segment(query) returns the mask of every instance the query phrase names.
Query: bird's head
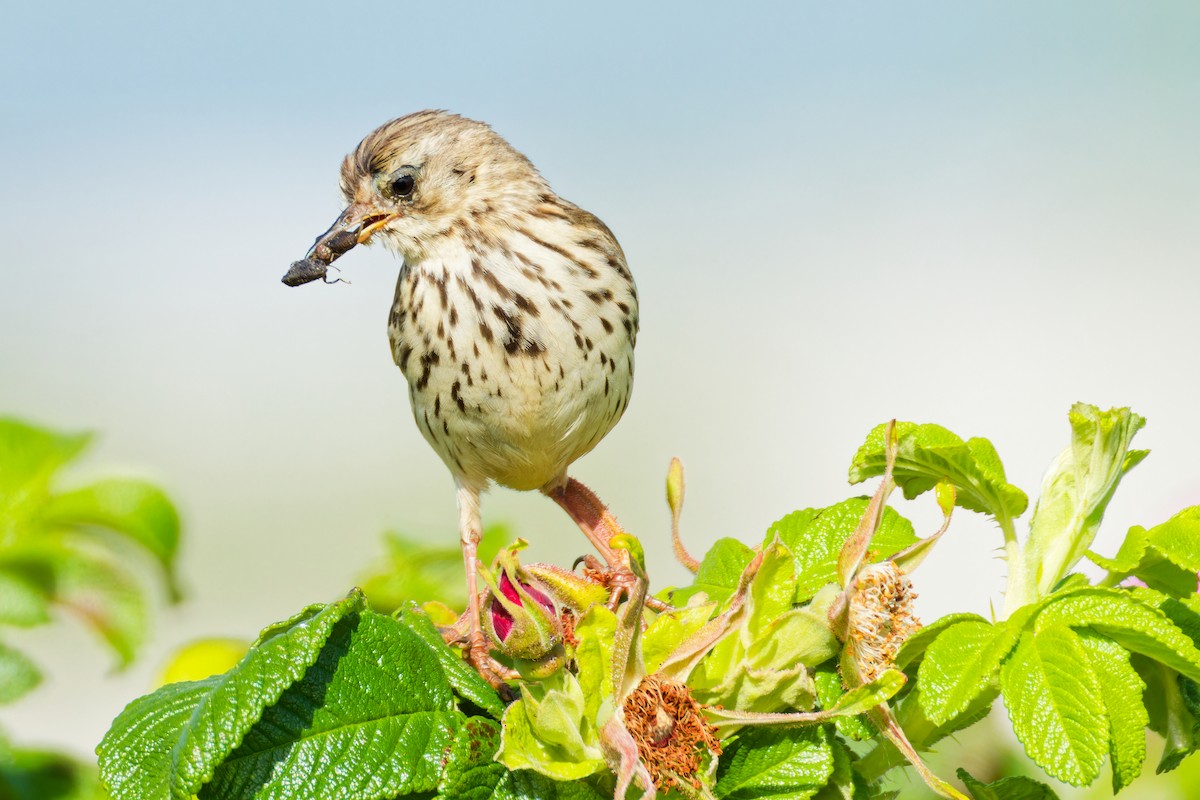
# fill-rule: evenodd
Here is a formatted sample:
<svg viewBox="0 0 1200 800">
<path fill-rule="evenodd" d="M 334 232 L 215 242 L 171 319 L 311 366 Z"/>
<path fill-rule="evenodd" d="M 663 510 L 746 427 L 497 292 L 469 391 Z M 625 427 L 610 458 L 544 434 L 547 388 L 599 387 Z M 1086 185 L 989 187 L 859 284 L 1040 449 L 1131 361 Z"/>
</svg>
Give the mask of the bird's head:
<svg viewBox="0 0 1200 800">
<path fill-rule="evenodd" d="M 531 162 L 485 124 L 443 111 L 422 111 L 387 122 L 366 136 L 342 164 L 340 186 L 348 206 L 329 229 L 316 240 L 306 260 L 323 267 L 357 244 L 367 244 L 377 237 L 409 262 L 419 261 L 447 237 L 487 235 L 488 226 L 504 224 L 506 217 L 531 204 L 550 190 Z"/>
</svg>

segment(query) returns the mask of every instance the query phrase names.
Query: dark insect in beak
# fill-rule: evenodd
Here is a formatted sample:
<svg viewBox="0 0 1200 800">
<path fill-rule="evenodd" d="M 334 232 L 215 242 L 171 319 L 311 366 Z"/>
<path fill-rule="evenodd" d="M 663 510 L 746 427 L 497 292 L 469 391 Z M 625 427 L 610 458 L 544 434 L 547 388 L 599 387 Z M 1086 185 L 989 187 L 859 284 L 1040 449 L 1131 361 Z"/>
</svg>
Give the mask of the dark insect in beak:
<svg viewBox="0 0 1200 800">
<path fill-rule="evenodd" d="M 358 244 L 358 232 L 344 229 L 334 231 L 343 220 L 339 220 L 331 229 L 317 238 L 305 259 L 292 263 L 282 280 L 285 285 L 297 286 L 325 277 L 332 262 Z"/>
</svg>

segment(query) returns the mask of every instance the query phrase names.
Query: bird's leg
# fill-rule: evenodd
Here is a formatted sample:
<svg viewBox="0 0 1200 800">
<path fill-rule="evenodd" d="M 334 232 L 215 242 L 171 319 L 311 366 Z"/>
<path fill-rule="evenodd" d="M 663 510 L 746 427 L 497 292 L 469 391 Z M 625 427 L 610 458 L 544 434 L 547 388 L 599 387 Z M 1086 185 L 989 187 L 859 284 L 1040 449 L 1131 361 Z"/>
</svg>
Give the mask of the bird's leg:
<svg viewBox="0 0 1200 800">
<path fill-rule="evenodd" d="M 505 681 L 516 675 L 492 658 L 481 624 L 481 605 L 477 582 L 478 566 L 477 551 L 481 536 L 480 489 L 459 482 L 456 495 L 460 519 L 461 546 L 464 560 L 468 598 L 466 646 L 466 659 L 493 687 L 498 688 Z"/>
<path fill-rule="evenodd" d="M 609 544 L 612 537 L 625 532 L 605 505 L 590 489 L 574 478 L 567 478 L 563 483 L 544 492 L 568 513 L 595 547 L 610 568 L 619 566 L 619 562 Z"/>
<path fill-rule="evenodd" d="M 544 491 L 568 513 L 599 552 L 607 565 L 607 570 L 597 570 L 593 564 L 588 564 L 596 574 L 606 573 L 600 580 L 608 586 L 611 592 L 609 606 L 615 610 L 623 596 L 630 596 L 636 578 L 624 560 L 619 558 L 609 543 L 614 536 L 625 533 L 623 529 L 605 505 L 590 489 L 574 478 L 568 478 L 556 487 Z"/>
</svg>

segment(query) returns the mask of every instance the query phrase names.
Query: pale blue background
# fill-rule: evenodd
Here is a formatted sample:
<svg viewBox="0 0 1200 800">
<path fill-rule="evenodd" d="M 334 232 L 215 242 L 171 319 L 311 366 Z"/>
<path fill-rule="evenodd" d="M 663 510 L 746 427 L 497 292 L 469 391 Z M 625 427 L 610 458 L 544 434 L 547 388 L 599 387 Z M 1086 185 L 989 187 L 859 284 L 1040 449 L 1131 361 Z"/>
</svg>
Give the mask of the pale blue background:
<svg viewBox="0 0 1200 800">
<path fill-rule="evenodd" d="M 14 738 L 88 750 L 173 646 L 201 634 L 242 635 L 349 588 L 389 527 L 454 540 L 451 482 L 410 421 L 404 382 L 390 362 L 384 326 L 398 264 L 384 252 L 356 251 L 341 262 L 352 286 L 284 288 L 278 278 L 337 214 L 339 159 L 379 122 L 413 110 L 438 106 L 488 121 L 533 159 L 560 193 L 603 217 L 623 243 L 641 289 L 643 318 L 634 401 L 623 423 L 577 470 L 662 557 L 669 531 L 660 487 L 669 456 L 683 456 L 689 471 L 685 534 L 698 552 L 721 534 L 753 539 L 785 512 L 846 497 L 845 468 L 867 429 L 891 416 L 939 423 L 995 442 L 1014 482 L 1035 494 L 1042 470 L 1067 438 L 1066 411 L 1074 400 L 1133 407 L 1152 421 L 1139 442 L 1155 451 L 1113 503 L 1104 540 L 1110 548 L 1130 523 L 1154 523 L 1200 498 L 1197 421 L 1200 265 L 1200 5 L 1193 3 L 604 4 L 334 3 L 9 3 L 0 34 L 0 242 L 0 409 L 55 425 L 103 431 L 95 460 L 145 469 L 174 490 L 189 523 L 182 563 L 190 600 L 160 615 L 149 657 L 129 674 L 107 680 L 108 656 L 72 627 L 18 638 L 49 666 L 49 686 L 0 715 Z M 980 517 L 963 513 L 949 540 L 917 576 L 925 614 L 987 609 L 1003 589 L 998 534 Z M 510 521 L 535 544 L 536 557 L 569 561 L 585 542 L 547 500 L 502 491 L 485 498 L 485 517 Z M 926 530 L 937 522 L 929 500 L 909 510 Z M 658 583 L 681 580 L 680 568 L 657 568 Z"/>
</svg>

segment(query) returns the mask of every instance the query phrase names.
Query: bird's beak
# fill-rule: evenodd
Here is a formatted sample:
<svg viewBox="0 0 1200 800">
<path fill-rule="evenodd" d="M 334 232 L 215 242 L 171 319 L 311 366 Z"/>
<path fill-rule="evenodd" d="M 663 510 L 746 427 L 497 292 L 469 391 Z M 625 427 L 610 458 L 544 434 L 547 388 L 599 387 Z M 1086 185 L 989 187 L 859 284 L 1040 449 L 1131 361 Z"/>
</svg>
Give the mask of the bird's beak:
<svg viewBox="0 0 1200 800">
<path fill-rule="evenodd" d="M 290 286 L 297 286 L 325 276 L 328 267 L 332 262 L 357 245 L 368 243 L 373 234 L 398 216 L 394 213 L 382 212 L 366 203 L 353 203 L 342 212 L 329 229 L 317 238 L 302 261 L 293 262 L 282 282 Z"/>
</svg>

